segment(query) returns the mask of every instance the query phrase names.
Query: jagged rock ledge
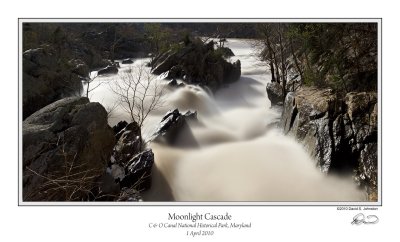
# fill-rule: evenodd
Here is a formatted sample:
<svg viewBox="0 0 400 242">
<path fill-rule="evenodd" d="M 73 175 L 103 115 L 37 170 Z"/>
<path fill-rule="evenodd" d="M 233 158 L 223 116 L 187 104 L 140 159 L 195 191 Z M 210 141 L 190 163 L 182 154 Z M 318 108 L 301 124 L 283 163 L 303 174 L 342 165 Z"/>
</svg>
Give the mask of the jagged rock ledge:
<svg viewBox="0 0 400 242">
<path fill-rule="evenodd" d="M 175 146 L 186 147 L 197 147 L 198 144 L 189 127 L 188 122 L 192 122 L 197 121 L 197 112 L 193 111 L 188 111 L 185 113 L 180 113 L 178 109 L 174 109 L 166 113 L 166 114 L 162 119 L 154 134 L 150 137 L 149 141 L 153 141 L 156 142 Z"/>
</svg>

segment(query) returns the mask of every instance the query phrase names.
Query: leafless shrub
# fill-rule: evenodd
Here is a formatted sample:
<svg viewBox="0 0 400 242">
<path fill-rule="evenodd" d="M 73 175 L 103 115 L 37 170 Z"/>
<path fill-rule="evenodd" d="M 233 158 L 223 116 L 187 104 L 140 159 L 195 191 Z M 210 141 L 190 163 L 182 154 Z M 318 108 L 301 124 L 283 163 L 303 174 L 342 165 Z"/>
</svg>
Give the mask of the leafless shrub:
<svg viewBox="0 0 400 242">
<path fill-rule="evenodd" d="M 91 200 L 96 200 L 98 195 L 93 193 L 93 189 L 96 185 L 95 181 L 99 174 L 101 174 L 102 170 L 92 168 L 88 168 L 88 163 L 81 163 L 77 162 L 77 153 L 75 152 L 67 151 L 65 143 L 60 146 L 57 154 L 61 156 L 63 160 L 62 166 L 58 169 L 47 174 L 41 174 L 34 170 L 26 166 L 27 171 L 31 173 L 31 175 L 37 176 L 43 180 L 43 182 L 26 196 L 26 200 L 35 200 L 35 197 L 40 197 L 47 201 L 74 201 Z"/>
<path fill-rule="evenodd" d="M 155 76 L 151 74 L 149 69 L 142 65 L 134 67 L 131 67 L 130 71 L 120 74 L 118 80 L 113 81 L 110 85 L 113 92 L 118 96 L 120 105 L 129 115 L 132 121 L 137 122 L 141 128 L 142 127 L 146 119 L 151 112 L 161 107 L 163 102 L 162 96 L 163 94 L 163 88 L 157 80 Z"/>
</svg>

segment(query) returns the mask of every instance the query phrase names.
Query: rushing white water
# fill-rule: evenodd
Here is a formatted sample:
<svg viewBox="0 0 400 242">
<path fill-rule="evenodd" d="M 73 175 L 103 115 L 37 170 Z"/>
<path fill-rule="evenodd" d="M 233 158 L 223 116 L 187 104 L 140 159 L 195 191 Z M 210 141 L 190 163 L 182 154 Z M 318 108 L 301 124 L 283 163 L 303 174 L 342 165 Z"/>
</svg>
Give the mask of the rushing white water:
<svg viewBox="0 0 400 242">
<path fill-rule="evenodd" d="M 239 81 L 219 90 L 214 96 L 210 96 L 206 91 L 196 86 L 188 85 L 182 88 L 173 89 L 166 87 L 163 97 L 163 106 L 150 114 L 144 125 L 143 132 L 144 136 L 150 135 L 164 114 L 169 110 L 177 108 L 182 112 L 189 110 L 197 110 L 199 122 L 188 124 L 200 148 L 186 148 L 172 147 L 154 143 L 150 145 L 155 155 L 155 164 L 152 176 L 152 188 L 144 194 L 144 199 L 150 201 L 167 201 L 171 200 L 184 201 L 358 201 L 366 199 L 364 193 L 357 190 L 351 181 L 321 174 L 315 167 L 315 163 L 304 150 L 301 144 L 297 143 L 293 138 L 282 135 L 278 130 L 266 128 L 268 124 L 279 120 L 280 110 L 272 109 L 264 88 L 271 77 L 266 72 L 267 68 L 253 56 L 250 41 L 229 38 L 227 44 L 236 55 L 231 59 L 240 59 L 242 67 L 242 75 Z M 91 92 L 91 101 L 98 101 L 107 107 L 113 106 L 118 99 L 106 84 Z M 109 121 L 112 126 L 121 119 L 129 120 L 129 116 L 122 108 L 117 107 Z M 106 82 L 121 81 L 117 75 L 108 77 L 99 77 L 91 86 L 98 82 Z M 128 70 L 131 65 L 122 65 L 120 73 Z M 135 60 L 134 66 L 149 60 Z M 165 85 L 166 81 L 159 79 L 159 85 Z M 185 136 L 181 135 L 181 142 L 185 143 Z"/>
</svg>

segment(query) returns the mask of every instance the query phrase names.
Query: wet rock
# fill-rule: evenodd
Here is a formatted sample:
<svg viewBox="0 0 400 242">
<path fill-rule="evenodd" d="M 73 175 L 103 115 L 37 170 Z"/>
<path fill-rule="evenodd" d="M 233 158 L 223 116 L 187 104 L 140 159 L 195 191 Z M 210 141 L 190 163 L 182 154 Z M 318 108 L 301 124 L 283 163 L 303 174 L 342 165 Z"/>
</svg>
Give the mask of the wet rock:
<svg viewBox="0 0 400 242">
<path fill-rule="evenodd" d="M 154 69 L 153 67 L 152 72 L 152 73 L 158 75 L 170 70 L 171 68 L 177 64 L 178 60 L 176 53 L 177 52 L 172 51 L 168 51 L 159 58 L 158 58 L 156 62 L 153 62 Z"/>
<path fill-rule="evenodd" d="M 359 159 L 359 165 L 358 170 L 360 179 L 364 181 L 371 181 L 372 185 L 377 188 L 377 145 L 372 143 L 364 145 L 366 146 L 361 150 Z"/>
<path fill-rule="evenodd" d="M 197 112 L 195 111 L 188 110 L 184 115 L 185 119 L 188 120 L 193 121 L 197 121 Z"/>
<path fill-rule="evenodd" d="M 66 98 L 53 103 L 39 110 L 27 118 L 23 123 L 23 200 L 28 201 L 54 201 L 85 200 L 89 199 L 89 192 L 96 187 L 96 178 L 103 174 L 115 143 L 114 133 L 107 123 L 107 111 L 98 103 L 90 103 L 87 98 Z M 54 185 L 53 180 L 59 185 Z M 76 183 L 80 186 L 77 190 Z"/>
<path fill-rule="evenodd" d="M 283 92 L 282 87 L 279 83 L 275 82 L 271 82 L 267 84 L 266 89 L 268 97 L 271 102 L 271 106 L 278 105 L 282 105 L 283 103 Z"/>
<path fill-rule="evenodd" d="M 116 61 L 114 62 L 109 61 L 111 62 L 110 65 L 110 66 L 114 67 L 119 68 L 121 67 L 119 62 Z"/>
<path fill-rule="evenodd" d="M 121 130 L 125 128 L 128 124 L 126 121 L 120 121 L 116 124 L 118 125 L 113 126 L 113 130 L 115 134 L 119 133 Z"/>
<path fill-rule="evenodd" d="M 174 88 L 178 88 L 185 87 L 185 83 L 182 82 L 178 83 L 176 79 L 172 79 L 172 80 L 168 82 L 168 86 Z"/>
<path fill-rule="evenodd" d="M 101 75 L 109 75 L 116 74 L 118 73 L 118 69 L 117 66 L 114 66 L 110 65 L 104 68 L 99 70 L 97 74 L 100 76 Z"/>
<path fill-rule="evenodd" d="M 189 111 L 182 115 L 177 108 L 176 110 L 169 111 L 162 119 L 157 130 L 152 136 L 149 140 L 155 142 L 178 146 L 190 147 L 194 147 L 198 146 L 197 142 L 194 137 L 189 127 L 188 122 L 197 120 L 197 112 L 193 112 Z"/>
<path fill-rule="evenodd" d="M 176 65 L 172 67 L 168 72 L 168 74 L 166 78 L 167 79 L 179 78 L 183 77 L 184 73 L 183 68 L 182 70 L 182 66 L 178 65 Z"/>
<path fill-rule="evenodd" d="M 133 188 L 139 191 L 141 191 L 149 189 L 151 185 L 151 175 L 152 167 L 154 163 L 154 155 L 152 150 L 146 150 L 130 159 L 128 163 L 124 166 L 125 172 L 125 176 L 120 182 L 121 187 Z"/>
<path fill-rule="evenodd" d="M 172 80 L 168 82 L 168 86 L 173 87 L 179 86 L 178 85 L 178 84 L 176 80 L 177 79 L 172 79 Z"/>
<path fill-rule="evenodd" d="M 133 60 L 129 58 L 122 60 L 122 64 L 133 64 Z"/>
<path fill-rule="evenodd" d="M 142 149 L 142 143 L 141 130 L 139 126 L 136 122 L 132 122 L 119 132 L 115 135 L 117 142 L 114 148 L 113 157 L 116 161 L 116 163 L 124 165 L 134 156 L 139 153 Z"/>
</svg>

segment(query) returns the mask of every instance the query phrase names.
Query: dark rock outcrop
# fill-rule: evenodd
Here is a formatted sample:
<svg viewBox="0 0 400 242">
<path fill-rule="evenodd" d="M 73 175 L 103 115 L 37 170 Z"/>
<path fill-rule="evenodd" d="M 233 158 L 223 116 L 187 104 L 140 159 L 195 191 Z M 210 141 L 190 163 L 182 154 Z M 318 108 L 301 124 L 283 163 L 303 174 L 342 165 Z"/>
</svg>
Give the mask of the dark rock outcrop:
<svg viewBox="0 0 400 242">
<path fill-rule="evenodd" d="M 125 124 L 121 122 L 116 126 L 114 126 L 115 131 L 119 131 L 115 136 L 118 140 L 114 148 L 110 161 L 108 172 L 120 186 L 123 189 L 117 201 L 136 201 L 140 200 L 140 192 L 144 191 L 150 188 L 151 184 L 151 172 L 154 161 L 154 155 L 151 149 L 143 150 L 144 147 L 142 139 L 140 126 L 135 122 L 133 122 L 120 129 Z"/>
<path fill-rule="evenodd" d="M 183 77 L 185 74 L 184 70 L 183 70 L 182 66 L 178 65 L 174 65 L 176 66 L 171 67 L 166 78 L 167 79 L 171 79 Z"/>
<path fill-rule="evenodd" d="M 83 78 L 88 77 L 89 73 L 89 68 L 87 64 L 83 61 L 80 59 L 73 59 L 68 62 L 68 63 L 71 67 L 71 71 L 76 74 Z"/>
<path fill-rule="evenodd" d="M 177 88 L 184 87 L 185 85 L 185 83 L 181 82 L 180 81 L 179 85 L 176 79 L 172 79 L 172 80 L 168 82 L 168 86 L 173 88 Z"/>
<path fill-rule="evenodd" d="M 39 48 L 27 50 L 23 53 L 22 65 L 23 71 L 23 104 L 23 119 L 24 119 L 41 108 L 61 98 L 73 95 L 81 92 L 82 88 L 81 80 L 88 75 L 88 67 L 80 60 L 74 59 L 69 61 L 65 60 L 65 64 L 60 63 L 59 58 L 59 54 L 50 46 L 43 46 Z"/>
<path fill-rule="evenodd" d="M 271 82 L 267 84 L 266 89 L 268 97 L 271 102 L 271 106 L 279 105 L 283 105 L 283 93 L 282 86 L 277 82 Z"/>
<path fill-rule="evenodd" d="M 103 175 L 115 142 L 113 131 L 107 124 L 107 111 L 98 103 L 90 103 L 87 98 L 65 98 L 44 107 L 27 118 L 23 123 L 23 200 L 28 201 L 42 201 L 49 200 L 54 201 L 87 200 L 92 190 L 97 186 L 98 178 Z"/>
<path fill-rule="evenodd" d="M 369 194 L 376 192 L 377 182 L 377 102 L 376 93 L 357 92 L 352 92 L 347 94 L 344 99 L 338 99 L 334 93 L 328 89 L 303 88 L 295 92 L 290 92 L 286 96 L 280 125 L 286 133 L 294 135 L 297 139 L 303 143 L 312 156 L 316 158 L 318 167 L 324 172 L 352 173 L 358 182 L 369 187 Z"/>
<path fill-rule="evenodd" d="M 152 69 L 152 73 L 157 75 L 168 72 L 167 78 L 182 78 L 187 82 L 207 86 L 214 90 L 224 85 L 235 81 L 239 79 L 241 75 L 241 64 L 239 59 L 233 63 L 228 62 L 224 57 L 224 52 L 218 51 L 214 49 L 214 42 L 210 42 L 205 44 L 200 40 L 195 39 L 185 43 L 181 43 L 178 48 L 171 49 L 155 57 L 151 63 Z"/>
<path fill-rule="evenodd" d="M 168 82 L 168 86 L 173 87 L 177 87 L 178 85 L 177 81 L 175 80 L 177 79 L 172 79 L 172 80 Z"/>
<path fill-rule="evenodd" d="M 124 167 L 125 174 L 124 178 L 120 182 L 120 186 L 129 188 L 134 187 L 136 190 L 141 191 L 149 189 L 151 185 L 151 175 L 152 167 L 154 163 L 154 155 L 151 149 L 149 149 L 138 154 L 129 160 L 127 164 Z"/>
<path fill-rule="evenodd" d="M 113 125 L 113 130 L 116 135 L 118 133 L 125 128 L 128 124 L 126 121 L 122 121 L 118 122 L 114 127 Z"/>
<path fill-rule="evenodd" d="M 161 143 L 165 143 L 171 145 L 190 147 L 199 146 L 193 135 L 187 122 L 193 121 L 197 121 L 197 112 L 188 111 L 184 114 L 181 114 L 178 109 L 174 109 L 176 110 L 169 111 L 162 119 L 157 130 L 149 140 Z"/>
<path fill-rule="evenodd" d="M 106 67 L 99 70 L 98 70 L 97 74 L 100 76 L 101 75 L 110 75 L 117 74 L 118 72 L 118 67 L 114 65 L 110 65 Z"/>
<path fill-rule="evenodd" d="M 233 52 L 230 48 L 226 47 L 220 47 L 216 49 L 218 50 L 217 51 L 221 52 L 223 57 L 228 58 L 234 56 L 235 56 Z"/>
</svg>

